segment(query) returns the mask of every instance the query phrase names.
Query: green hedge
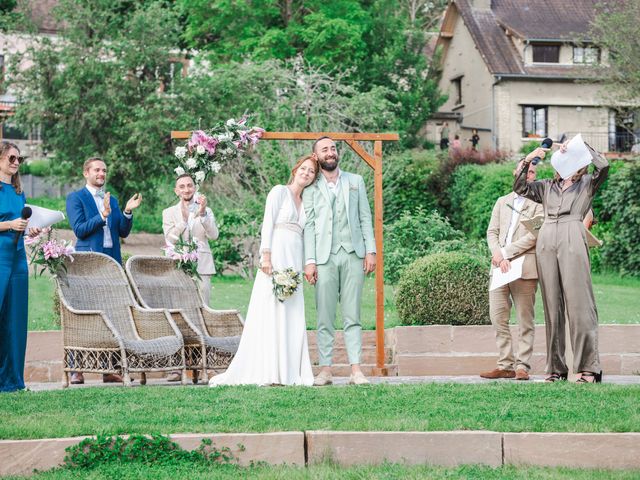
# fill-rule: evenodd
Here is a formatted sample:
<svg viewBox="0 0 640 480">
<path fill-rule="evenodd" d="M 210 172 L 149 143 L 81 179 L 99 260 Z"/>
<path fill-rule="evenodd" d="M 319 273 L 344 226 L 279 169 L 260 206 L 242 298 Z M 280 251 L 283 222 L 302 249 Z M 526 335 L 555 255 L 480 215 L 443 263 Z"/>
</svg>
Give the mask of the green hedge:
<svg viewBox="0 0 640 480">
<path fill-rule="evenodd" d="M 640 165 L 639 160 L 617 169 L 615 175 L 610 176 L 608 187 L 601 192 L 602 216 L 610 219 L 606 229 L 602 227 L 604 239 L 601 255 L 602 265 L 606 268 L 616 270 L 629 275 L 640 276 Z"/>
<path fill-rule="evenodd" d="M 488 297 L 489 261 L 469 253 L 457 252 L 448 252 L 428 255 L 417 260 L 405 269 L 398 285 L 396 296 L 396 304 L 401 323 L 405 325 L 481 325 L 490 323 Z"/>
</svg>

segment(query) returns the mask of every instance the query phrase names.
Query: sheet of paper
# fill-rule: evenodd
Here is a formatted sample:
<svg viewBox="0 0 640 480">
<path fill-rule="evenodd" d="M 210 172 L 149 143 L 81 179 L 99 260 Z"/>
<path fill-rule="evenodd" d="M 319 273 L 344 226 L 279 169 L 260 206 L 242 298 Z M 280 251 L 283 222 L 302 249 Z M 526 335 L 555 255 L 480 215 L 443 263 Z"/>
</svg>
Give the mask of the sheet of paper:
<svg viewBox="0 0 640 480">
<path fill-rule="evenodd" d="M 489 291 L 491 291 L 509 283 L 522 277 L 522 269 L 524 260 L 524 256 L 520 256 L 510 262 L 511 266 L 510 270 L 506 273 L 501 272 L 500 268 L 493 268 L 491 282 Z"/>
<path fill-rule="evenodd" d="M 49 209 L 33 205 L 25 204 L 32 209 L 32 214 L 29 220 L 27 228 L 45 228 L 53 225 L 65 219 L 64 215 L 61 211 Z"/>
<path fill-rule="evenodd" d="M 603 241 L 599 239 L 592 234 L 590 230 L 586 230 L 587 241 L 587 245 L 589 248 L 594 247 L 600 247 L 603 245 Z"/>
<path fill-rule="evenodd" d="M 569 178 L 580 169 L 590 164 L 592 160 L 592 155 L 582 138 L 581 134 L 577 134 L 567 145 L 567 152 L 562 153 L 558 150 L 551 156 L 551 164 L 555 170 L 559 173 L 562 178 Z"/>
</svg>

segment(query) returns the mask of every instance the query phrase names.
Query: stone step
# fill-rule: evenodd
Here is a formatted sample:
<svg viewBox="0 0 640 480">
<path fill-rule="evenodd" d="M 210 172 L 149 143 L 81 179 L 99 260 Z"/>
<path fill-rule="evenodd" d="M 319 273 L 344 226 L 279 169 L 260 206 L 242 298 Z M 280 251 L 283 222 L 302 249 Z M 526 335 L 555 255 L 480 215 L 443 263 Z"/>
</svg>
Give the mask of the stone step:
<svg viewBox="0 0 640 480">
<path fill-rule="evenodd" d="M 351 373 L 351 366 L 347 364 L 333 364 L 331 368 L 333 377 L 349 377 Z M 375 376 L 376 363 L 371 364 L 361 364 L 360 366 L 363 373 L 366 377 Z M 385 365 L 389 376 L 397 376 L 398 369 L 398 365 Z M 314 376 L 320 372 L 321 368 L 320 366 L 315 365 L 312 367 Z"/>
<path fill-rule="evenodd" d="M 363 345 L 361 355 L 361 362 L 366 363 L 375 364 L 377 359 L 377 351 L 375 346 L 369 346 Z M 348 355 L 345 347 L 338 347 L 333 349 L 333 354 L 332 359 L 335 364 L 348 364 Z M 318 348 L 314 345 L 310 345 L 309 351 L 312 364 L 316 365 L 319 359 Z M 393 352 L 392 349 L 388 348 L 385 351 L 385 363 L 392 363 Z"/>
</svg>

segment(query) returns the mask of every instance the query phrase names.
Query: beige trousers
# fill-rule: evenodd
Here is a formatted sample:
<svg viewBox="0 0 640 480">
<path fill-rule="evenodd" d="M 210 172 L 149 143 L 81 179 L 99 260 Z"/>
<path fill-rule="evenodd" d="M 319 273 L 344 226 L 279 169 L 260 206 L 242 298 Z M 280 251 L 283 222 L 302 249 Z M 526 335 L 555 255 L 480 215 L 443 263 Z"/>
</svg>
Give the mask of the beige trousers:
<svg viewBox="0 0 640 480">
<path fill-rule="evenodd" d="M 198 281 L 198 286 L 202 297 L 204 301 L 205 305 L 210 306 L 211 286 L 211 275 L 204 275 L 200 274 L 201 280 Z"/>
<path fill-rule="evenodd" d="M 535 332 L 534 315 L 535 296 L 537 288 L 537 279 L 519 279 L 489 292 L 490 310 L 490 317 L 495 330 L 497 347 L 499 351 L 498 368 L 505 370 L 523 369 L 528 372 L 531 368 L 530 362 L 533 351 L 534 338 Z M 514 352 L 509 322 L 512 304 L 515 305 L 516 317 L 519 326 L 518 345 L 517 351 Z"/>
</svg>

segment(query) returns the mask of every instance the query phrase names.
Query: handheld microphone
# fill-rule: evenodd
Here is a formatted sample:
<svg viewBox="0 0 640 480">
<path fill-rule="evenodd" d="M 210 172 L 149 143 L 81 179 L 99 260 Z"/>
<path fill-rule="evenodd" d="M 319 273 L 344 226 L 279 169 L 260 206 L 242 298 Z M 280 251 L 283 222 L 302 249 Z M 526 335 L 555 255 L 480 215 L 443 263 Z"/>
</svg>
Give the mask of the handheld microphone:
<svg viewBox="0 0 640 480">
<path fill-rule="evenodd" d="M 543 148 L 547 148 L 547 149 L 551 148 L 553 144 L 553 140 L 550 138 L 545 138 L 542 142 L 541 147 Z M 537 156 L 532 159 L 531 164 L 533 165 L 537 165 L 542 159 L 538 156 Z"/>
<path fill-rule="evenodd" d="M 30 207 L 26 206 L 22 209 L 21 213 L 21 217 L 24 221 L 25 220 L 29 219 L 32 215 L 32 210 Z M 20 238 L 24 235 L 24 231 L 17 231 L 15 232 L 14 241 L 14 245 L 17 245 Z"/>
</svg>

